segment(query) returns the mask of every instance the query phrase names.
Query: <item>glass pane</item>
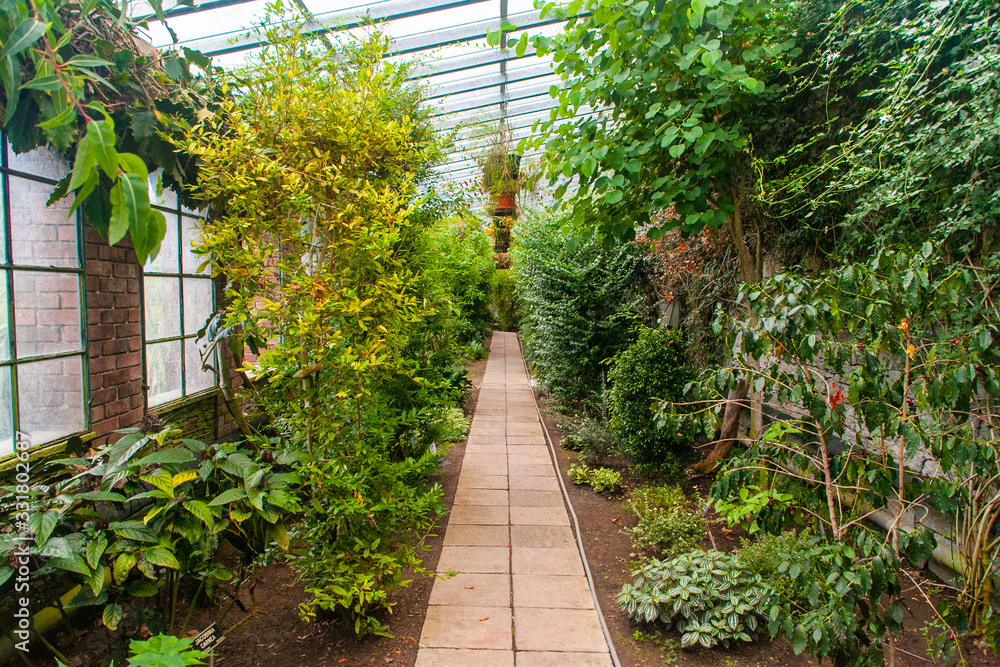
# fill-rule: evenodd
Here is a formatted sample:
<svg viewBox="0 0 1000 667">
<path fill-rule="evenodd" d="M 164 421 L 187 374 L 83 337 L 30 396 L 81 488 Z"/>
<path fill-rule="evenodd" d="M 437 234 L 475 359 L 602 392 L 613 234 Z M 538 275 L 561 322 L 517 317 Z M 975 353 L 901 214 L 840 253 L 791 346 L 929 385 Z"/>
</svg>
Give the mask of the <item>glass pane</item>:
<svg viewBox="0 0 1000 667">
<path fill-rule="evenodd" d="M 57 180 L 61 179 L 70 169 L 69 164 L 53 149 L 46 147 L 41 147 L 20 155 L 16 155 L 8 143 L 7 155 L 9 168 L 36 176 Z"/>
<path fill-rule="evenodd" d="M 181 350 L 182 340 L 146 345 L 146 366 L 148 390 L 148 406 L 153 407 L 182 397 L 181 378 Z"/>
<path fill-rule="evenodd" d="M 72 200 L 69 196 L 48 207 L 46 204 L 54 186 L 44 183 L 11 176 L 9 180 L 13 264 L 40 266 L 79 267 L 76 215 L 68 216 Z"/>
<path fill-rule="evenodd" d="M 13 424 L 12 408 L 13 404 L 10 376 L 10 367 L 2 367 L 0 371 L 0 459 L 14 453 Z"/>
<path fill-rule="evenodd" d="M 166 227 L 165 235 L 161 243 L 159 252 L 155 258 L 148 261 L 144 268 L 145 271 L 160 273 L 179 273 L 177 214 L 164 212 Z"/>
<path fill-rule="evenodd" d="M 15 341 L 18 358 L 78 350 L 82 348 L 80 311 L 79 278 L 77 274 L 54 273 L 31 271 L 14 271 Z"/>
<path fill-rule="evenodd" d="M 177 194 L 172 190 L 164 186 L 160 183 L 162 192 L 159 198 L 156 194 L 157 184 L 157 177 L 162 178 L 162 169 L 157 169 L 149 175 L 149 196 L 151 204 L 165 208 L 176 209 L 177 203 Z"/>
<path fill-rule="evenodd" d="M 184 300 L 184 335 L 195 334 L 204 327 L 213 312 L 213 284 L 211 279 L 191 278 L 183 278 Z"/>
<path fill-rule="evenodd" d="M 29 436 L 32 446 L 40 445 L 83 430 L 85 426 L 83 403 L 82 356 L 58 359 L 53 359 L 17 365 L 19 417 L 19 430 Z"/>
<path fill-rule="evenodd" d="M 7 285 L 7 275 L 6 271 L 0 271 L 0 360 L 5 361 L 10 359 L 10 338 L 9 315 Z"/>
<path fill-rule="evenodd" d="M 145 276 L 143 281 L 144 299 L 145 332 L 147 340 L 153 340 L 180 335 L 180 282 L 178 278 Z"/>
<path fill-rule="evenodd" d="M 201 241 L 200 225 L 202 220 L 182 216 L 182 265 L 183 273 L 188 274 L 200 273 L 204 275 L 211 275 L 211 269 L 207 264 L 200 272 L 197 268 L 207 261 L 205 257 L 195 254 L 194 249 Z"/>
<path fill-rule="evenodd" d="M 186 394 L 191 394 L 212 388 L 216 384 L 214 372 L 202 370 L 201 348 L 193 338 L 184 340 L 185 350 L 185 386 Z M 210 365 L 214 365 L 214 358 L 210 357 L 206 360 Z"/>
</svg>

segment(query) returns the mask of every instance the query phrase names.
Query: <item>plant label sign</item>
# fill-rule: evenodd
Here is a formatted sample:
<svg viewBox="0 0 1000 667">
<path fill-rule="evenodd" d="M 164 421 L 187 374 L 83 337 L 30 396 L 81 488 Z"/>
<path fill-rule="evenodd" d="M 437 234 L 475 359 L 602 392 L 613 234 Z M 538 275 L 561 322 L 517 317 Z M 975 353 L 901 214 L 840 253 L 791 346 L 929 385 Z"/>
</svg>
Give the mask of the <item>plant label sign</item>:
<svg viewBox="0 0 1000 667">
<path fill-rule="evenodd" d="M 224 640 L 225 636 L 219 628 L 214 623 L 196 636 L 193 643 L 193 648 L 209 653 L 211 652 Z"/>
</svg>

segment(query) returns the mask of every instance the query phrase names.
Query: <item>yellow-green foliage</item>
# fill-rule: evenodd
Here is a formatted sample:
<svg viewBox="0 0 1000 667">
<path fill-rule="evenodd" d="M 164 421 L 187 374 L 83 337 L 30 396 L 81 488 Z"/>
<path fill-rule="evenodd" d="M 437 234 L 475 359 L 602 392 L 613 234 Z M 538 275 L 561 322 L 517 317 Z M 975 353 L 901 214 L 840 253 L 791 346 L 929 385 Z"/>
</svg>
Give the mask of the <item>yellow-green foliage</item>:
<svg viewBox="0 0 1000 667">
<path fill-rule="evenodd" d="M 331 50 L 317 49 L 302 36 L 282 36 L 270 30 L 277 42 L 232 76 L 240 86 L 238 100 L 226 103 L 193 131 L 185 148 L 201 161 L 197 193 L 204 199 L 221 203 L 222 221 L 204 229 L 202 249 L 228 278 L 229 322 L 243 327 L 243 335 L 259 344 L 281 340 L 260 354 L 259 371 L 269 376 L 269 383 L 298 390 L 302 383 L 291 374 L 321 364 L 306 380 L 355 398 L 365 393 L 365 383 L 378 374 L 396 371 L 408 327 L 424 314 L 411 289 L 418 278 L 401 251 L 417 232 L 407 222 L 414 195 L 413 175 L 427 164 L 432 152 L 428 128 L 411 117 L 419 98 L 405 86 L 406 67 L 382 61 L 389 43 L 382 34 Z"/>
<path fill-rule="evenodd" d="M 704 539 L 706 526 L 700 507 L 700 499 L 696 496 L 688 498 L 679 487 L 666 485 L 662 486 L 649 485 L 635 489 L 626 502 L 626 509 L 635 514 L 638 519 L 637 525 L 629 530 L 633 545 L 637 549 L 652 548 L 658 550 L 663 558 L 697 549 Z"/>
<path fill-rule="evenodd" d="M 408 584 L 403 573 L 420 570 L 420 536 L 428 533 L 441 512 L 440 489 L 423 484 L 438 459 L 425 450 L 399 450 L 399 427 L 420 418 L 422 408 L 397 409 L 400 399 L 425 391 L 419 363 L 407 354 L 412 332 L 434 314 L 434 306 L 418 296 L 421 278 L 416 247 L 429 222 L 411 214 L 416 200 L 414 182 L 435 152 L 428 123 L 420 118 L 420 93 L 407 82 L 407 66 L 386 59 L 389 41 L 381 34 L 324 48 L 292 26 L 288 33 L 265 28 L 270 45 L 233 74 L 228 85 L 238 88 L 238 95 L 191 132 L 184 148 L 199 157 L 198 195 L 214 204 L 219 220 L 205 227 L 202 246 L 217 273 L 226 275 L 227 324 L 235 327 L 234 340 L 260 346 L 254 399 L 272 415 L 286 447 L 304 449 L 312 456 L 302 470 L 309 496 L 300 531 L 298 571 L 312 599 L 299 608 L 307 618 L 324 609 L 343 614 L 359 634 L 388 632 L 376 612 L 392 609 L 391 589 Z"/>
</svg>

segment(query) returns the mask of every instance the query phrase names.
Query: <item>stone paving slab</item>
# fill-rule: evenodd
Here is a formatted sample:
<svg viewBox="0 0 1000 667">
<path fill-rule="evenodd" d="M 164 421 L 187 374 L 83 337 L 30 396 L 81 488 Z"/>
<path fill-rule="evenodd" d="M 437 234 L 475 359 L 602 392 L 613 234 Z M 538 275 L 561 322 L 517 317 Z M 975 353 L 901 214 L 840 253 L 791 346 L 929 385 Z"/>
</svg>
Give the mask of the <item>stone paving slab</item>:
<svg viewBox="0 0 1000 667">
<path fill-rule="evenodd" d="M 510 545 L 510 528 L 505 525 L 465 525 L 457 524 L 448 526 L 444 540 L 444 546 L 490 546 L 497 547 Z"/>
<path fill-rule="evenodd" d="M 428 606 L 419 647 L 512 650 L 511 607 L 447 606 Z"/>
<path fill-rule="evenodd" d="M 564 501 L 561 494 L 558 490 L 541 490 L 511 489 L 509 493 L 510 506 L 515 507 L 544 506 L 555 506 L 564 507 Z"/>
<path fill-rule="evenodd" d="M 509 547 L 444 546 L 437 567 L 437 572 L 442 573 L 453 571 L 461 573 L 510 573 L 510 551 Z"/>
<path fill-rule="evenodd" d="M 516 655 L 516 667 L 565 667 L 569 664 L 573 667 L 612 667 L 612 662 L 609 654 L 568 652 L 550 652 L 518 651 Z M 469 662 L 469 666 L 480 664 Z M 419 659 L 417 664 L 421 665 Z"/>
<path fill-rule="evenodd" d="M 515 609 L 522 607 L 553 608 L 594 609 L 593 600 L 586 578 L 582 576 L 537 575 L 522 575 L 514 574 L 513 579 L 513 601 Z"/>
<path fill-rule="evenodd" d="M 509 522 L 511 526 L 520 525 L 538 525 L 553 526 L 562 525 L 569 526 L 569 519 L 565 509 L 562 507 L 512 507 L 509 513 Z"/>
<path fill-rule="evenodd" d="M 415 667 L 471 667 L 475 666 L 504 667 L 514 667 L 515 661 L 513 651 L 481 650 L 444 649 L 422 648 L 418 652 Z M 535 663 L 539 665 L 556 664 L 559 663 Z"/>
<path fill-rule="evenodd" d="M 576 549 L 576 543 L 572 532 L 569 526 L 519 525 L 511 525 L 509 534 L 511 546 L 537 548 L 563 548 Z"/>
<path fill-rule="evenodd" d="M 515 643 L 517 651 L 568 651 L 590 653 L 607 653 L 608 649 L 595 610 L 537 608 L 515 607 L 514 617 L 515 627 Z"/>
<path fill-rule="evenodd" d="M 607 667 L 612 661 L 593 601 L 548 446 L 545 440 L 515 334 L 497 332 L 494 336 L 477 407 L 467 441 L 457 489 L 446 532 L 417 654 L 416 667 L 539 667 L 571 665 L 575 667 Z"/>
<path fill-rule="evenodd" d="M 578 551 L 570 549 L 556 548 L 512 547 L 512 571 L 516 574 L 580 575 L 585 575 Z"/>
<path fill-rule="evenodd" d="M 456 493 L 454 501 L 454 505 L 509 505 L 509 493 L 507 489 L 488 489 L 466 488 L 459 488 Z"/>
<path fill-rule="evenodd" d="M 460 474 L 459 483 L 459 488 L 497 489 L 506 490 L 509 488 L 508 476 L 504 475 L 486 475 L 464 472 Z"/>
<path fill-rule="evenodd" d="M 511 578 L 506 574 L 486 574 L 471 573 L 456 575 L 450 578 L 440 578 L 435 581 L 429 601 L 429 605 L 472 606 L 509 606 L 511 601 Z M 569 605 L 552 605 L 556 606 L 571 606 Z"/>
</svg>

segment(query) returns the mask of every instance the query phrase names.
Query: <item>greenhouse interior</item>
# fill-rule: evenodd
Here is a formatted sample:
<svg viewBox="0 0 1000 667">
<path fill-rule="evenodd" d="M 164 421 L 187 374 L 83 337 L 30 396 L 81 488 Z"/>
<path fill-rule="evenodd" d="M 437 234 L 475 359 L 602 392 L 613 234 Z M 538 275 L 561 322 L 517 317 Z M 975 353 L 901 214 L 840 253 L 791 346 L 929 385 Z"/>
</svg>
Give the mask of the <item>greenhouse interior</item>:
<svg viewBox="0 0 1000 667">
<path fill-rule="evenodd" d="M 2 241 L 0 264 L 0 664 L 54 667 L 414 665 L 420 667 L 823 666 L 1000 666 L 1000 6 L 993 0 L 392 0 L 4 0 L 0 5 Z"/>
</svg>

